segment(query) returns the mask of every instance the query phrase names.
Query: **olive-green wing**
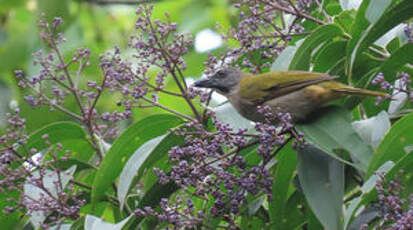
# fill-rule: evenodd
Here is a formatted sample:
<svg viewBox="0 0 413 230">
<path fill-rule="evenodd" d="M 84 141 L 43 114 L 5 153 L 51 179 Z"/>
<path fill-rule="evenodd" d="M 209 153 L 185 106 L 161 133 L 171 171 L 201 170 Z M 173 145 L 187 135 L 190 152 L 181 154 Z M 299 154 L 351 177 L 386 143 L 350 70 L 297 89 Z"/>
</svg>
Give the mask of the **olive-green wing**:
<svg viewBox="0 0 413 230">
<path fill-rule="evenodd" d="M 323 82 L 333 80 L 338 77 L 330 76 L 327 74 L 321 73 L 317 73 L 301 71 L 288 71 L 283 72 L 282 71 L 278 72 L 271 72 L 262 74 L 254 75 L 248 74 L 241 79 L 240 84 L 240 94 L 241 98 L 254 102 L 259 104 L 272 99 L 295 91 L 306 87 L 310 85 L 317 84 Z"/>
</svg>

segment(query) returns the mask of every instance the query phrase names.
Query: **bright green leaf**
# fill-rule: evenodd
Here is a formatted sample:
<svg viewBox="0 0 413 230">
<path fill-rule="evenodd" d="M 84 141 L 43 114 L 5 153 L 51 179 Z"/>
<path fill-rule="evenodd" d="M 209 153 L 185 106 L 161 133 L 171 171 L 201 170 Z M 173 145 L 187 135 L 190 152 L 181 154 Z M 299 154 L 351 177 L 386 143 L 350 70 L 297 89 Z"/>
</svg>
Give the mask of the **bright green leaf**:
<svg viewBox="0 0 413 230">
<path fill-rule="evenodd" d="M 143 144 L 147 141 L 161 135 L 165 134 L 171 128 L 175 127 L 183 122 L 183 120 L 177 116 L 164 114 L 155 115 L 145 118 L 131 126 L 120 135 L 113 144 L 103 160 L 97 172 L 93 183 L 91 195 L 92 203 L 94 204 L 102 198 L 107 190 L 119 175 L 130 156 Z"/>
<path fill-rule="evenodd" d="M 344 56 L 345 58 L 345 51 L 347 43 L 348 42 L 342 41 L 335 41 L 323 47 L 315 58 L 313 71 L 315 72 L 319 72 L 323 73 L 325 72 L 329 72 L 329 70 L 333 68 L 334 65 L 341 61 Z"/>
<path fill-rule="evenodd" d="M 311 35 L 306 38 L 302 44 L 295 53 L 294 57 L 290 63 L 289 70 L 308 70 L 309 68 L 311 56 L 312 51 L 318 47 L 321 43 L 332 40 L 336 36 L 342 35 L 343 32 L 339 26 L 332 24 L 322 26 L 316 29 Z"/>
<path fill-rule="evenodd" d="M 407 146 L 413 145 L 413 132 L 410 131 L 413 130 L 413 114 L 409 114 L 404 117 L 395 123 L 392 127 L 388 132 L 380 144 L 375 153 L 369 166 L 367 173 L 367 177 L 371 176 L 374 171 L 381 165 L 385 162 L 388 161 L 398 162 L 402 157 L 406 155 L 405 148 Z"/>
<path fill-rule="evenodd" d="M 124 166 L 119 178 L 117 195 L 120 203 L 120 207 L 122 210 L 124 203 L 125 199 L 128 191 L 135 176 L 147 159 L 152 154 L 161 153 L 152 151 L 163 141 L 166 136 L 163 135 L 150 140 L 139 147 L 133 154 L 129 159 L 125 166 Z M 157 159 L 160 159 L 161 156 L 156 156 Z M 150 168 L 144 167 L 141 169 L 148 169 Z M 164 151 L 160 154 L 166 154 Z"/>
<path fill-rule="evenodd" d="M 409 18 L 413 17 L 413 2 L 409 0 L 402 0 L 396 5 L 390 7 L 385 11 L 382 14 L 379 18 L 364 31 L 364 28 L 357 30 L 359 36 L 354 36 L 349 45 L 347 50 L 347 54 L 349 62 L 349 73 L 351 74 L 353 70 L 354 64 L 360 57 L 360 55 L 365 49 L 390 30 L 396 26 Z M 370 3 L 374 4 L 375 0 Z"/>
</svg>

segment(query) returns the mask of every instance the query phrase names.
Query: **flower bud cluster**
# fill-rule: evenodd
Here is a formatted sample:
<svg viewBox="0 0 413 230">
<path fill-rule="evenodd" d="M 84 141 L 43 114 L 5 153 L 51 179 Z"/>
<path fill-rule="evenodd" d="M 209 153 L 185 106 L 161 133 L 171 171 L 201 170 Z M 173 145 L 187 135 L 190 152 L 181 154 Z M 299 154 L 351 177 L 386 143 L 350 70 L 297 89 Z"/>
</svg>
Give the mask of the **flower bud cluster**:
<svg viewBox="0 0 413 230">
<path fill-rule="evenodd" d="M 52 144 L 48 135 L 44 133 L 41 137 L 47 147 L 41 150 L 33 148 L 29 149 L 27 143 L 27 137 L 25 127 L 25 119 L 20 117 L 20 110 L 16 108 L 13 114 L 8 114 L 8 123 L 7 132 L 0 137 L 0 195 L 5 196 L 8 203 L 2 211 L 5 215 L 10 214 L 16 211 L 20 211 L 29 217 L 32 215 L 43 215 L 46 219 L 41 225 L 42 229 L 47 229 L 52 225 L 58 224 L 67 219 L 78 220 L 80 207 L 86 203 L 82 197 L 82 190 L 77 189 L 71 184 L 65 187 L 60 176 L 52 181 L 53 175 L 64 175 L 63 169 L 59 167 L 60 163 L 67 161 L 70 158 L 71 152 L 63 149 L 63 145 L 59 143 Z M 34 191 L 38 191 L 39 197 L 33 197 Z M 29 185 L 31 190 L 27 190 Z"/>
<path fill-rule="evenodd" d="M 410 75 L 407 73 L 402 72 L 398 74 L 398 80 L 399 80 L 397 85 L 393 85 L 385 79 L 384 75 L 383 73 L 379 73 L 372 81 L 373 86 L 374 85 L 378 85 L 384 90 L 388 91 L 392 90 L 393 92 L 393 96 L 402 93 L 407 94 L 411 104 L 412 103 L 413 105 L 413 89 L 411 88 L 411 84 L 412 80 Z M 378 96 L 377 101 L 376 105 L 381 103 L 383 99 L 391 99 L 392 96 L 389 93 L 385 98 L 379 97 Z"/>
<path fill-rule="evenodd" d="M 377 193 L 379 205 L 378 204 L 380 218 L 379 219 L 379 223 L 378 225 L 379 229 L 390 230 L 406 230 L 413 229 L 413 195 L 410 195 L 407 199 L 402 196 L 404 188 L 400 179 L 397 177 L 392 180 L 388 181 L 383 175 L 379 175 L 380 177 L 376 186 Z M 404 174 L 401 171 L 400 174 Z"/>
<path fill-rule="evenodd" d="M 212 200 L 213 204 L 205 214 L 192 216 L 192 220 L 201 218 L 205 215 L 230 217 L 234 217 L 246 203 L 247 195 L 267 194 L 267 199 L 272 200 L 272 180 L 268 164 L 275 155 L 274 150 L 285 145 L 290 139 L 293 128 L 290 123 L 291 117 L 287 114 L 273 115 L 269 107 L 265 106 L 258 108 L 266 117 L 265 122 L 256 124 L 257 134 L 248 134 L 246 129 L 234 130 L 228 124 L 219 122 L 211 111 L 209 115 L 214 128 L 213 132 L 208 130 L 202 125 L 196 122 L 187 124 L 184 128 L 176 130 L 175 134 L 185 136 L 185 144 L 181 146 L 175 146 L 168 152 L 170 162 L 174 164 L 169 172 L 157 168 L 153 169 L 161 184 L 174 183 L 181 187 L 185 194 L 190 193 L 193 199 Z M 136 214 L 146 216 L 151 215 L 168 222 L 176 227 L 181 227 L 188 215 L 184 213 L 174 213 L 172 219 L 163 217 L 170 215 L 164 211 L 160 213 L 153 213 L 143 209 L 137 209 Z M 280 129 L 273 125 L 275 118 L 280 125 Z M 259 145 L 255 152 L 247 147 Z M 228 223 L 235 220 L 228 218 Z M 182 219 L 178 222 L 175 218 Z M 178 210 L 173 208 L 169 210 Z"/>
</svg>

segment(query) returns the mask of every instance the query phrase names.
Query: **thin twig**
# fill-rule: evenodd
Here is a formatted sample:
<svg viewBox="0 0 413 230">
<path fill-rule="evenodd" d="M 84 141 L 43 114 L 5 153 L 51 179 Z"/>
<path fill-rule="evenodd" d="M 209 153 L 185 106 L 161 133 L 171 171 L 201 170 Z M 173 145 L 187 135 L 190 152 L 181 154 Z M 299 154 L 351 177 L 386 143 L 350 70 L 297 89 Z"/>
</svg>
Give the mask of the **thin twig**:
<svg viewBox="0 0 413 230">
<path fill-rule="evenodd" d="M 177 115 L 181 117 L 186 119 L 187 120 L 194 122 L 198 121 L 191 117 L 174 110 L 167 107 L 159 103 L 149 99 L 145 97 L 142 97 L 142 99 L 149 103 L 162 109 Z"/>
<path fill-rule="evenodd" d="M 295 11 L 294 9 L 289 9 L 291 8 L 281 6 L 279 3 L 275 2 L 273 2 L 271 6 L 273 7 L 271 8 L 270 8 L 260 13 L 261 14 L 271 11 L 275 9 L 282 11 L 286 13 L 292 14 L 297 16 L 303 18 L 313 21 L 321 25 L 325 25 L 326 23 L 318 19 L 304 13 L 299 11 Z"/>
</svg>

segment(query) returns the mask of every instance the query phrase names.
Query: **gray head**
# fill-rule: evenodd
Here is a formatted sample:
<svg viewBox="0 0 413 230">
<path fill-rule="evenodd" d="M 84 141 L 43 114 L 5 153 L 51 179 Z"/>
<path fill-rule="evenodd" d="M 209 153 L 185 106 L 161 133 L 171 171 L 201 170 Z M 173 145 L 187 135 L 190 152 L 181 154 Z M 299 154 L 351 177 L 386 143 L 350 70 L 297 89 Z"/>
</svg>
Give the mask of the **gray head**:
<svg viewBox="0 0 413 230">
<path fill-rule="evenodd" d="M 207 78 L 203 78 L 195 82 L 194 84 L 196 87 L 209 88 L 214 89 L 221 94 L 226 95 L 232 92 L 238 85 L 242 75 L 241 71 L 231 67 L 227 67 L 225 68 L 221 68 L 216 71 L 213 75 Z"/>
</svg>

